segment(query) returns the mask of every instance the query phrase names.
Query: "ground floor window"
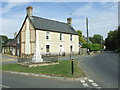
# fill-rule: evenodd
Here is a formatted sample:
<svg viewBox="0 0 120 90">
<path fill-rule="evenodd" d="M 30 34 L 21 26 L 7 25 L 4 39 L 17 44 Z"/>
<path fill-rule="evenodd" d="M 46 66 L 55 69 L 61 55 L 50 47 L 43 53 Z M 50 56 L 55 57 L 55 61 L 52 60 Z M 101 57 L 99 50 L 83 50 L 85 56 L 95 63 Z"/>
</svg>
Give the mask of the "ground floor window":
<svg viewBox="0 0 120 90">
<path fill-rule="evenodd" d="M 46 45 L 46 52 L 50 52 L 50 45 Z"/>
<path fill-rule="evenodd" d="M 70 45 L 70 50 L 72 53 L 73 49 L 73 45 Z"/>
</svg>

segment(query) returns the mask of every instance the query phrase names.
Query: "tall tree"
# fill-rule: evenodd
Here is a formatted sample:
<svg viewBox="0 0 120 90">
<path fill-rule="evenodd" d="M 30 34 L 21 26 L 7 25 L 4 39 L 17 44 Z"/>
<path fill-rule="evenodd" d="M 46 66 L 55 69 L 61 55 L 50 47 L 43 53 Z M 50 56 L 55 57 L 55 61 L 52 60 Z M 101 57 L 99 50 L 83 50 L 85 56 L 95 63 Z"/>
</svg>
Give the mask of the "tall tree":
<svg viewBox="0 0 120 90">
<path fill-rule="evenodd" d="M 86 43 L 86 42 L 82 34 L 82 31 L 81 30 L 77 30 L 79 37 L 79 42 L 82 43 Z"/>
<path fill-rule="evenodd" d="M 89 40 L 94 44 L 101 44 L 102 43 L 103 45 L 103 36 L 99 35 L 100 34 L 96 34 L 92 37 L 89 37 Z"/>
</svg>

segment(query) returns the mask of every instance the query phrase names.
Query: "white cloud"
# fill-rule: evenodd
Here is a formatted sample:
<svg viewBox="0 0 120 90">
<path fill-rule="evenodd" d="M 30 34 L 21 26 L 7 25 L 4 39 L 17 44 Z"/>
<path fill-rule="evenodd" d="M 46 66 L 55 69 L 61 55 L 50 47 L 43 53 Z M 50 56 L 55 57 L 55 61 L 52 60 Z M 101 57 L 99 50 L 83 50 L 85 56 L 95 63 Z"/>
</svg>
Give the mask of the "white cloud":
<svg viewBox="0 0 120 90">
<path fill-rule="evenodd" d="M 0 12 L 1 13 L 3 14 L 8 12 L 12 10 L 11 9 L 17 6 L 20 6 L 28 3 L 30 2 L 13 2 L 15 3 L 11 2 L 8 2 L 6 6 L 2 7 L 2 10 Z"/>
<path fill-rule="evenodd" d="M 0 26 L 1 29 L 2 27 L 1 31 L 2 30 L 0 33 L 1 34 L 6 35 L 10 38 L 14 38 L 13 37 L 14 32 L 19 32 L 20 28 L 21 28 L 23 21 L 25 17 L 18 16 L 13 18 L 8 19 L 4 18 L 0 18 L 0 21 L 2 21 L 2 26 Z"/>
<path fill-rule="evenodd" d="M 108 5 L 106 4 L 108 3 L 104 3 L 108 6 L 105 6 L 103 10 L 99 11 L 93 7 L 93 3 L 89 3 L 91 4 L 88 4 L 75 10 L 73 13 L 74 17 L 79 17 L 80 17 L 79 21 L 78 18 L 77 18 L 74 20 L 73 21 L 73 27 L 74 25 L 75 29 L 80 30 L 82 30 L 83 34 L 86 35 L 86 29 L 85 22 L 85 18 L 88 17 L 89 21 L 89 36 L 93 36 L 95 34 L 100 34 L 104 36 L 105 39 L 107 37 L 107 33 L 111 30 L 113 30 L 117 28 L 118 24 L 118 15 L 117 11 L 118 7 L 117 8 L 117 3 L 115 4 L 116 3 Z"/>
</svg>

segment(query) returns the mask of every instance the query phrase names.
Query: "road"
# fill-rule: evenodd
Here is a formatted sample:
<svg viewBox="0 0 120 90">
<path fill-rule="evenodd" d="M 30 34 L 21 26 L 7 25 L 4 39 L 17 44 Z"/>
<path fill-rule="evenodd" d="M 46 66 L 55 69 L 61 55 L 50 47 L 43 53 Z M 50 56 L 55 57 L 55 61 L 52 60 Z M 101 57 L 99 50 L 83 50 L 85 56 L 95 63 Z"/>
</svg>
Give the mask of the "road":
<svg viewBox="0 0 120 90">
<path fill-rule="evenodd" d="M 9 64 L 16 63 L 17 62 L 17 58 L 16 57 L 12 57 L 7 55 L 4 55 L 0 54 L 0 58 L 1 56 L 0 61 L 0 65 Z"/>
<path fill-rule="evenodd" d="M 104 88 L 118 88 L 118 54 L 113 52 L 107 51 L 105 52 L 104 52 L 100 54 L 94 56 L 90 56 L 87 58 L 85 58 L 79 61 L 80 63 L 80 67 L 86 72 L 88 77 L 93 79 L 95 82 L 99 83 L 100 86 Z"/>
<path fill-rule="evenodd" d="M 94 88 L 98 87 L 107 88 L 117 88 L 118 86 L 118 54 L 117 54 L 113 52 L 105 52 L 95 55 L 83 56 L 78 60 L 78 57 L 75 58 L 77 59 L 79 63 L 79 66 L 85 71 L 87 75 L 87 79 L 78 81 L 65 81 L 53 79 L 49 79 L 37 77 L 29 76 L 19 75 L 8 73 L 2 73 L 2 87 L 7 88 L 87 88 Z M 13 63 L 17 62 L 15 61 L 8 61 L 10 60 L 6 61 L 5 60 L 4 64 Z M 9 57 L 5 56 L 2 57 L 5 58 L 9 59 Z M 95 82 L 94 83 L 94 86 L 92 81 L 91 83 L 90 80 Z M 98 86 L 95 85 L 96 83 Z"/>
</svg>

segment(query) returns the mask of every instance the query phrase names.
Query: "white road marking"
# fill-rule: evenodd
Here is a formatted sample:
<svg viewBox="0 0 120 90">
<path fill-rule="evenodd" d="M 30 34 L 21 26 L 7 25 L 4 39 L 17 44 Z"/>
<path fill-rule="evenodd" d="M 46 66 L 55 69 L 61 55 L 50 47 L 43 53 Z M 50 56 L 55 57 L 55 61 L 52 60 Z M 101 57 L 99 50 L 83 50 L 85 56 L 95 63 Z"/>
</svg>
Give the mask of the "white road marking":
<svg viewBox="0 0 120 90">
<path fill-rule="evenodd" d="M 84 87 L 89 87 L 89 85 L 84 81 L 86 80 L 80 80 L 80 81 Z"/>
<path fill-rule="evenodd" d="M 85 80 L 80 80 L 82 84 L 83 82 L 84 84 Z"/>
<path fill-rule="evenodd" d="M 88 87 L 90 86 L 86 83 L 82 83 L 84 87 Z"/>
<path fill-rule="evenodd" d="M 90 83 L 95 87 L 99 86 L 95 83 Z"/>
<path fill-rule="evenodd" d="M 1 86 L 5 88 L 11 88 L 9 86 L 1 85 L 0 86 Z"/>
<path fill-rule="evenodd" d="M 88 79 L 88 81 L 92 83 L 93 82 L 95 82 L 91 79 Z"/>
</svg>

